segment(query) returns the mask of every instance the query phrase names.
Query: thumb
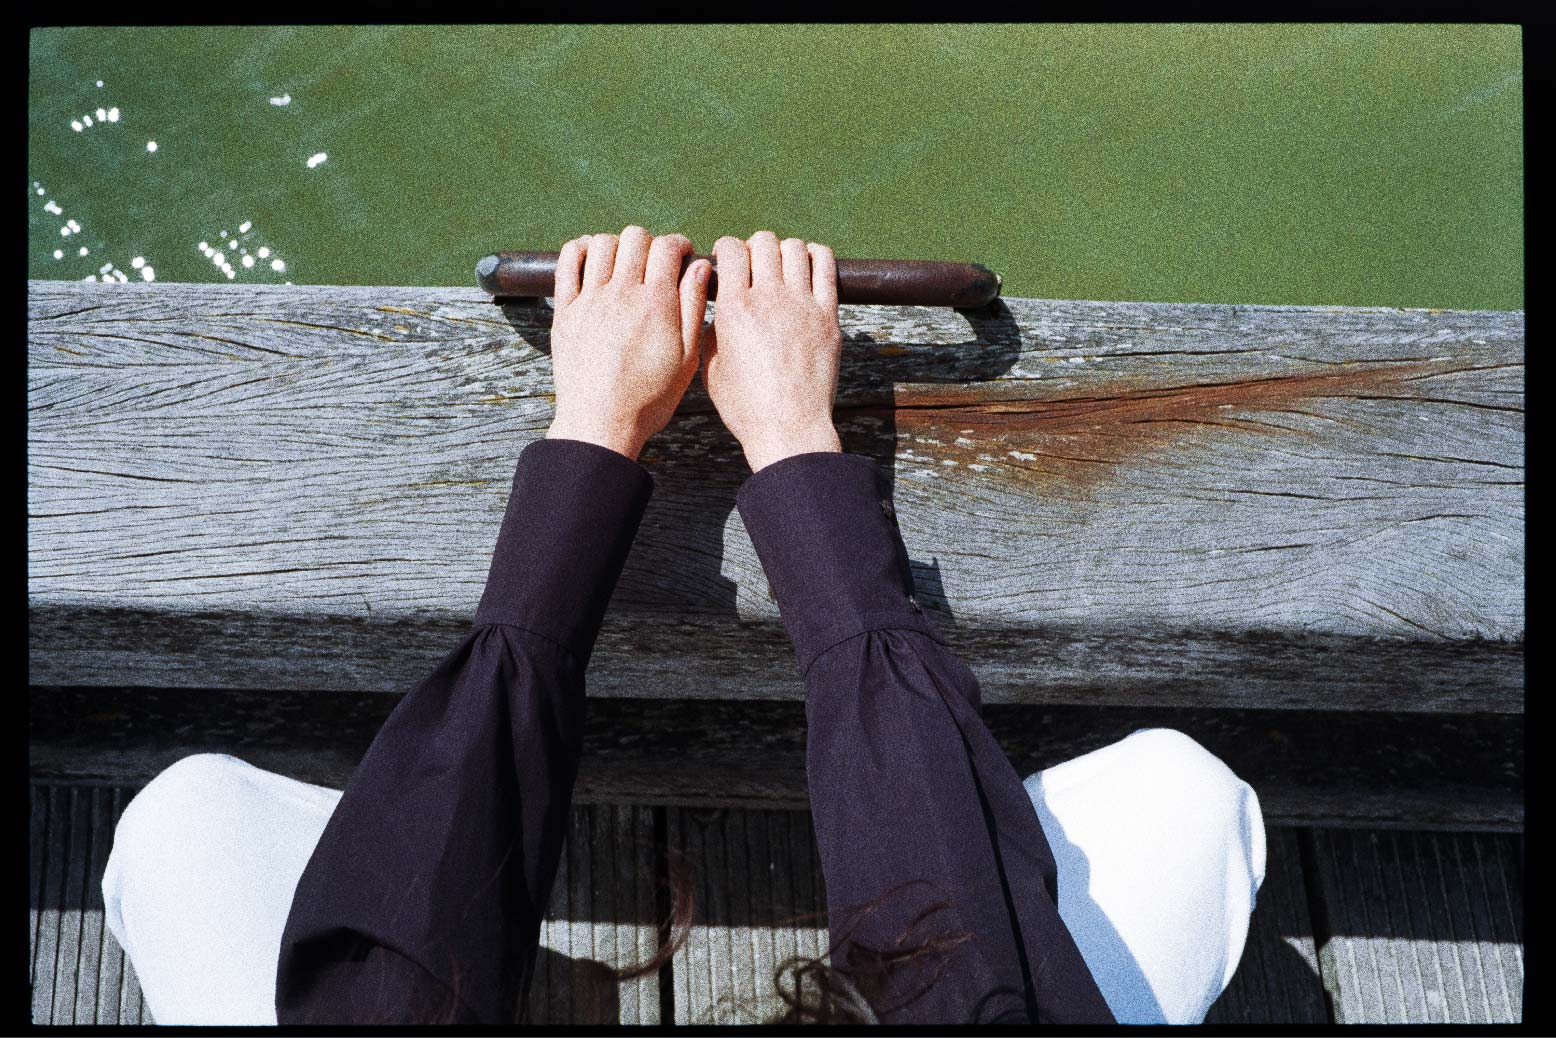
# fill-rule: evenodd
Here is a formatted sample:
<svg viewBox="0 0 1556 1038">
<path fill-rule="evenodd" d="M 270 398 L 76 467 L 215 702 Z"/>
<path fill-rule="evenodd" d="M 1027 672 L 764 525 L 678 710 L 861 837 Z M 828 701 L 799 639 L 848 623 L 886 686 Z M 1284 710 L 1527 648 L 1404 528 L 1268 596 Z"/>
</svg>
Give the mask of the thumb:
<svg viewBox="0 0 1556 1038">
<path fill-rule="evenodd" d="M 695 356 L 698 352 L 698 332 L 701 327 L 706 307 L 712 264 L 705 259 L 700 259 L 688 266 L 680 282 L 681 326 L 684 352 L 689 356 Z"/>
</svg>

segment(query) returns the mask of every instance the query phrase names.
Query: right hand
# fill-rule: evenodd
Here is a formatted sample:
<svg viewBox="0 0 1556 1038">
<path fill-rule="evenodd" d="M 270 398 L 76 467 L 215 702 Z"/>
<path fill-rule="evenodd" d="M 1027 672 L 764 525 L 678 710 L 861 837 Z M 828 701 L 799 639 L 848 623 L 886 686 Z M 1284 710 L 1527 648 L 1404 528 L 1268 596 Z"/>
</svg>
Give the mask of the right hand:
<svg viewBox="0 0 1556 1038">
<path fill-rule="evenodd" d="M 835 257 L 829 247 L 791 237 L 780 243 L 772 231 L 759 231 L 746 242 L 728 235 L 719 239 L 712 250 L 719 277 L 712 334 L 705 337 L 703 377 L 709 395 L 725 425 L 740 443 L 753 472 L 794 454 L 843 450 L 832 419 L 842 342 L 838 311 Z"/>
</svg>

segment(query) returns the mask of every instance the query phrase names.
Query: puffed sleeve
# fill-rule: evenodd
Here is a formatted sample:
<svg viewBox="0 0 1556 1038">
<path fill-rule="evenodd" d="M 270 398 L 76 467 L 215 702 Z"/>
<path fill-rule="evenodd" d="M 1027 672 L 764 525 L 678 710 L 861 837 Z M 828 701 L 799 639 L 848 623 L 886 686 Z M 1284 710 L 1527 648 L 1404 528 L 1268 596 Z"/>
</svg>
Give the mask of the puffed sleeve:
<svg viewBox="0 0 1556 1038">
<path fill-rule="evenodd" d="M 772 589 L 806 683 L 807 783 L 827 896 L 834 966 L 850 976 L 887 1024 L 992 1022 L 1113 1023 L 1114 1019 L 1057 909 L 1056 863 L 1021 780 L 981 719 L 978 683 L 915 599 L 912 575 L 884 475 L 870 458 L 839 453 L 810 453 L 785 458 L 750 476 L 736 501 Z M 918 946 L 931 950 L 908 960 L 892 955 Z"/>
<path fill-rule="evenodd" d="M 535 440 L 522 451 L 472 632 L 396 706 L 351 777 L 297 886 L 283 934 L 277 972 L 278 1023 L 513 1023 L 520 1015 L 534 966 L 539 928 L 563 844 L 581 744 L 585 671 L 599 627 L 652 490 L 652 479 L 640 465 L 613 451 L 579 440 Z"/>
</svg>

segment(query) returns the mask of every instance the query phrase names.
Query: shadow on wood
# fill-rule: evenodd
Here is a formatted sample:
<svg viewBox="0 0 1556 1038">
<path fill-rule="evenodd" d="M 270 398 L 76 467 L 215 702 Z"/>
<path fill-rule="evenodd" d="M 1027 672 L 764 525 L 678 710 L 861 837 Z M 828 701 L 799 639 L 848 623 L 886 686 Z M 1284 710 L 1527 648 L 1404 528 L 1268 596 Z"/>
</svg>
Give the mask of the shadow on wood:
<svg viewBox="0 0 1556 1038">
<path fill-rule="evenodd" d="M 655 476 L 654 495 L 622 577 L 622 586 L 653 585 L 654 611 L 738 618 L 736 583 L 723 575 L 726 532 L 740 486 L 750 472 L 739 445 L 721 422 L 698 374 L 673 418 L 682 436 L 691 437 L 696 449 L 665 450 L 651 439 L 639 461 Z M 974 384 L 996 380 L 1008 372 L 1023 348 L 1021 331 L 1009 308 L 999 298 L 983 308 L 957 311 L 972 335 L 959 341 L 913 343 L 913 349 L 859 331 L 845 336 L 839 374 L 839 396 L 863 393 L 894 399 L 898 384 L 941 383 Z M 897 464 L 897 410 L 893 407 L 840 409 L 837 424 L 844 451 L 872 457 L 886 474 L 889 491 L 895 487 Z M 543 300 L 502 300 L 496 304 L 522 342 L 549 357 L 550 306 Z M 920 602 L 948 622 L 953 620 L 936 564 L 913 563 L 914 577 L 928 576 L 920 590 Z M 676 573 L 674 582 L 661 579 L 665 573 Z"/>
</svg>

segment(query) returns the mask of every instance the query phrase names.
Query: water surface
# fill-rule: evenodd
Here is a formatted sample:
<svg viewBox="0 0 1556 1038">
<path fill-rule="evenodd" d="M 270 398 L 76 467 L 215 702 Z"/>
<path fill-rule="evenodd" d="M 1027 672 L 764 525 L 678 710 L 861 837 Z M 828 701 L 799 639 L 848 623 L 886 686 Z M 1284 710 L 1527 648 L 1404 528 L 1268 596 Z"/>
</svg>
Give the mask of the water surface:
<svg viewBox="0 0 1556 1038">
<path fill-rule="evenodd" d="M 658 233 L 680 229 L 705 251 L 719 235 L 765 229 L 831 243 L 840 255 L 974 259 L 1002 271 L 1008 295 L 1062 298 L 1522 309 L 1522 42 L 1517 26 L 1267 25 L 638 26 L 77 28 L 33 30 L 29 48 L 28 277 L 154 277 L 161 281 L 474 286 L 473 263 L 494 248 L 555 248 L 572 235 L 639 222 Z"/>
</svg>

